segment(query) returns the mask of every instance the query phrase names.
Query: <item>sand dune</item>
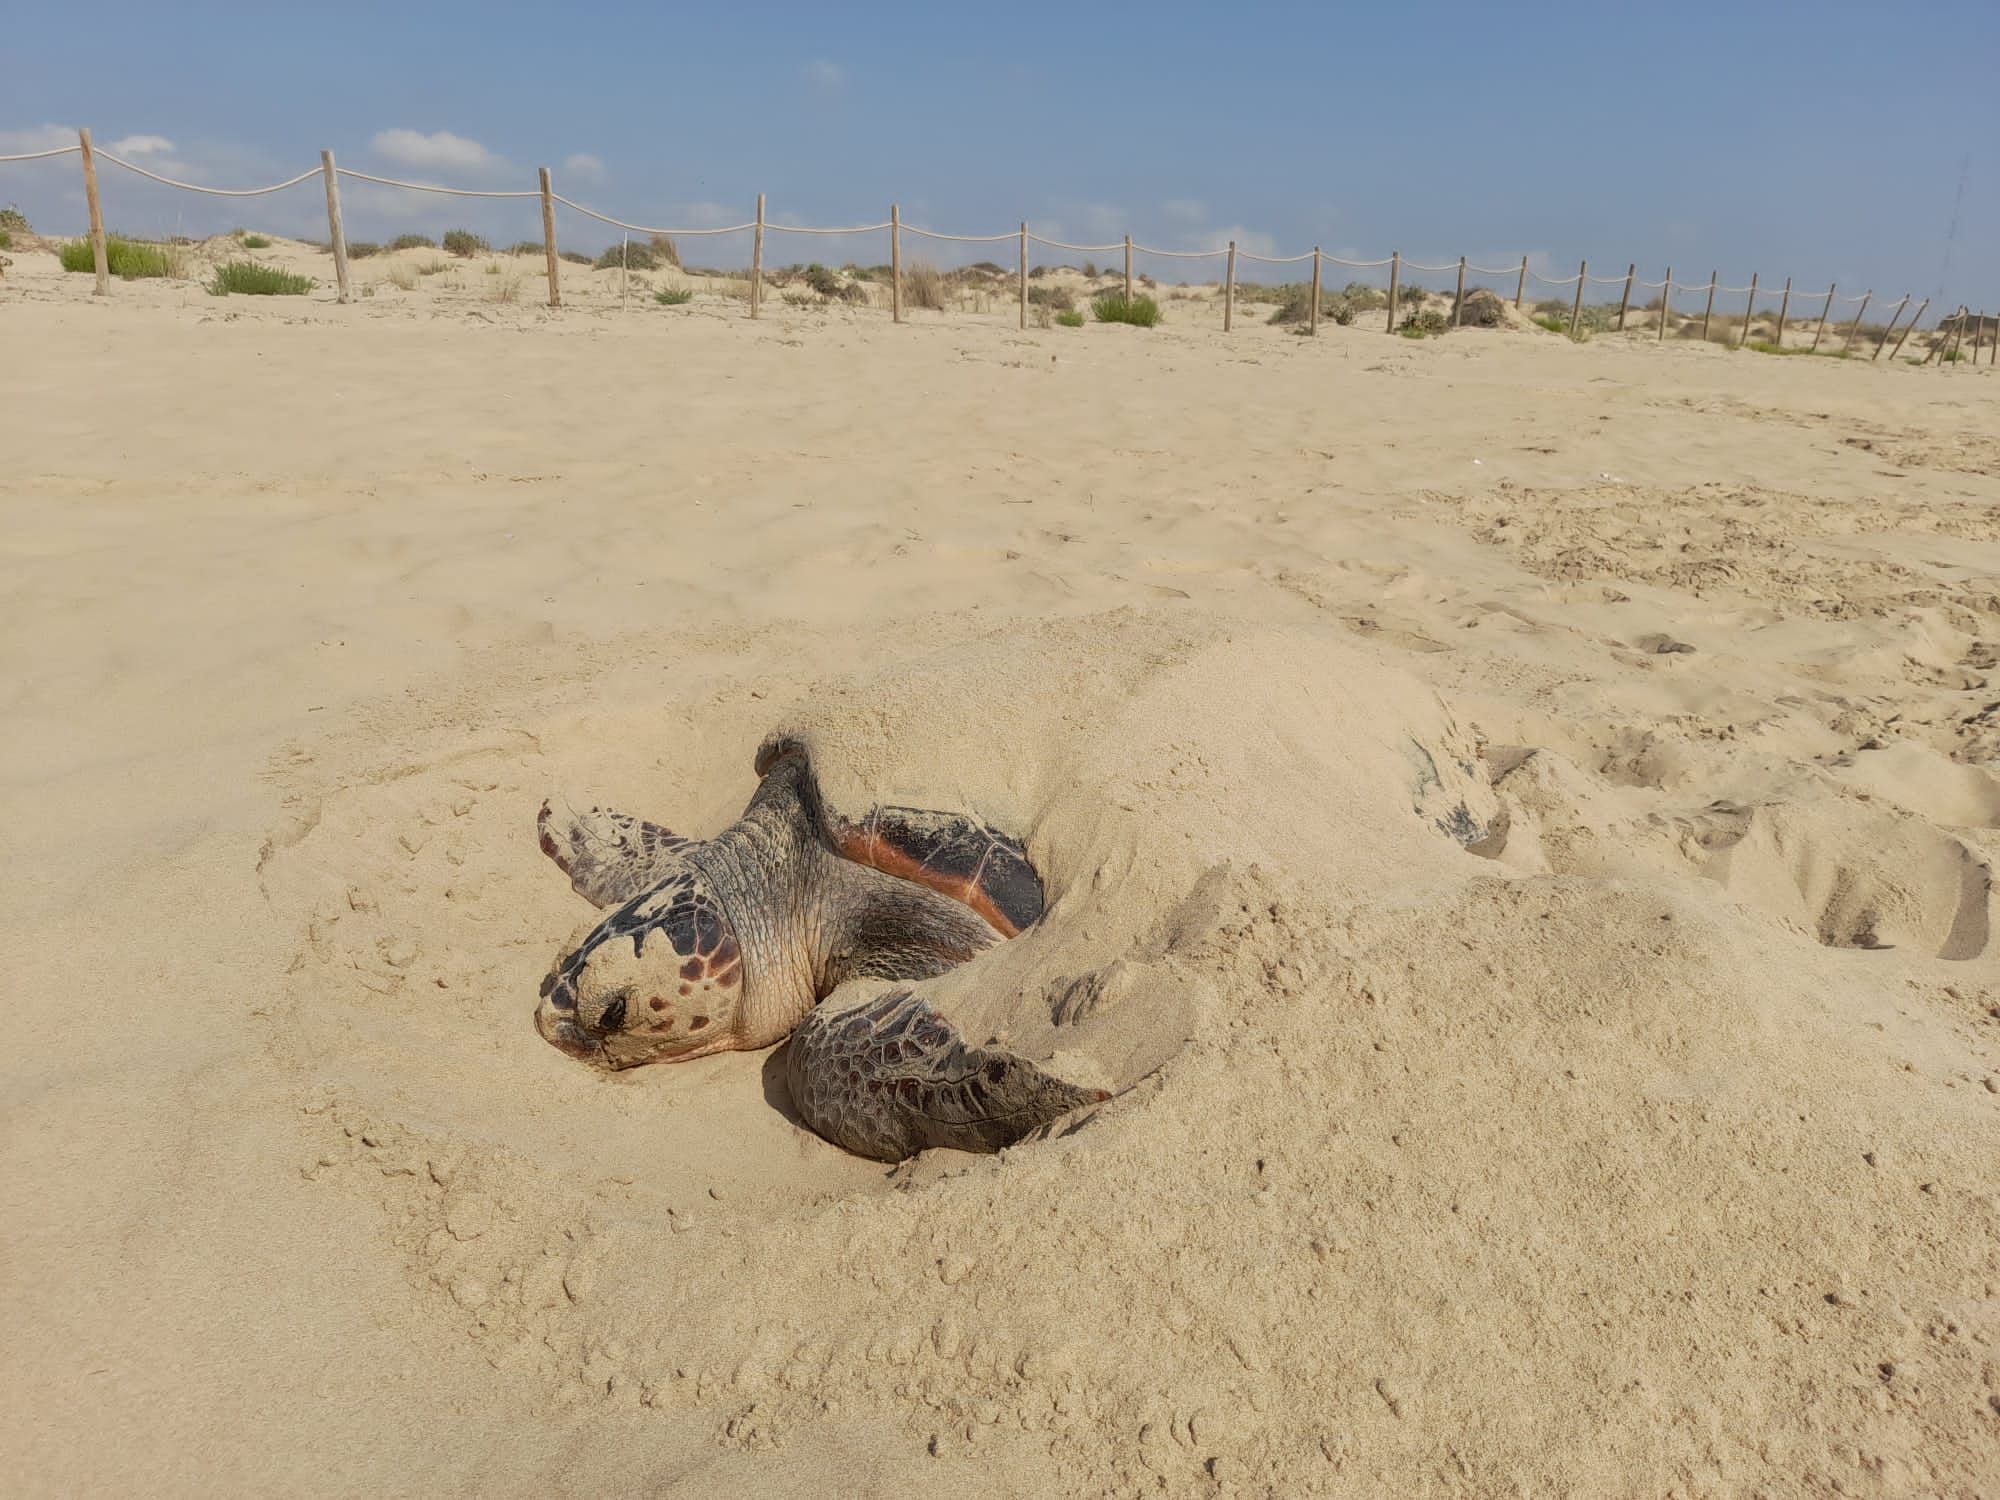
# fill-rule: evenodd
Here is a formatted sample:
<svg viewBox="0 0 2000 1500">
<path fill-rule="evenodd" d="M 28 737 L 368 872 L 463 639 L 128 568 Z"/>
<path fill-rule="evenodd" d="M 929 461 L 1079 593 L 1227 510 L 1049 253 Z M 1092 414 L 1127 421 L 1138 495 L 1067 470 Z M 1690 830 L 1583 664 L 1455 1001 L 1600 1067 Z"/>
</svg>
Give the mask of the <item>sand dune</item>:
<svg viewBox="0 0 2000 1500">
<path fill-rule="evenodd" d="M 891 325 L 866 309 L 529 307 L 397 290 L 345 309 L 122 284 L 108 303 L 16 265 L 1 288 L 6 590 L 5 960 L 24 1023 L 5 1063 L 3 1452 L 22 1492 L 1170 1494 L 1984 1495 L 2000 1473 L 2000 623 L 2000 433 L 1992 377 L 1495 329 L 1418 343 L 1331 325 L 1309 341 L 1268 326 L 1013 330 L 1008 307 Z M 769 1054 L 599 1075 L 538 1040 L 535 984 L 585 909 L 534 844 L 541 797 L 585 794 L 705 837 L 742 807 L 757 742 L 778 727 L 810 734 L 836 797 L 971 809 L 1023 834 L 1053 897 L 1044 923 L 931 986 L 972 1025 L 1117 1098 L 995 1158 L 936 1153 L 892 1170 L 842 1154 L 796 1124 Z M 1472 848 L 1438 828 L 1438 786 L 1474 808 Z"/>
</svg>

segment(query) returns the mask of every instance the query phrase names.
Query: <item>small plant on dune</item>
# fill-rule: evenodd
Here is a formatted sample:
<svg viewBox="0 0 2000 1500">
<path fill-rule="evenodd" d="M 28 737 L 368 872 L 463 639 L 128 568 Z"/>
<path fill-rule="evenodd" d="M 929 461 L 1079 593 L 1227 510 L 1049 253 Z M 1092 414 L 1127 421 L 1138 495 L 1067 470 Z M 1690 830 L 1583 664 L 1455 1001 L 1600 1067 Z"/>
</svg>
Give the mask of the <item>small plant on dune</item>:
<svg viewBox="0 0 2000 1500">
<path fill-rule="evenodd" d="M 211 295 L 303 295 L 311 290 L 315 284 L 311 278 L 272 267 L 250 262 L 230 262 L 219 266 L 207 288 Z"/>
<path fill-rule="evenodd" d="M 518 241 L 507 247 L 504 253 L 514 256 L 521 256 L 543 254 L 545 247 L 541 241 L 529 240 Z"/>
<path fill-rule="evenodd" d="M 1772 341 L 1764 339 L 1752 339 L 1742 347 L 1761 354 L 1783 356 L 1805 355 L 1812 351 L 1802 347 L 1783 347 Z"/>
<path fill-rule="evenodd" d="M 654 253 L 661 265 L 676 268 L 682 268 L 683 263 L 676 244 L 670 236 L 656 233 L 650 236 L 648 246 Z"/>
<path fill-rule="evenodd" d="M 13 245 L 12 234 L 9 230 L 0 229 L 0 250 L 12 249 Z"/>
<path fill-rule="evenodd" d="M 484 238 L 463 229 L 454 229 L 446 232 L 442 237 L 441 248 L 449 254 L 459 258 L 469 258 L 476 254 L 488 251 L 491 247 Z"/>
<path fill-rule="evenodd" d="M 1532 319 L 1536 325 L 1550 332 L 1561 333 L 1567 333 L 1567 322 L 1553 314 L 1538 314 Z"/>
<path fill-rule="evenodd" d="M 601 254 L 593 264 L 596 269 L 626 269 L 634 271 L 646 271 L 658 269 L 663 263 L 657 252 L 647 243 L 621 241 Z"/>
<path fill-rule="evenodd" d="M 347 253 L 350 259 L 364 259 L 380 254 L 383 248 L 380 244 L 373 242 L 360 241 L 347 244 Z"/>
<path fill-rule="evenodd" d="M 1074 295 L 1070 287 L 1056 286 L 1029 287 L 1028 299 L 1031 306 L 1048 308 L 1054 312 L 1072 311 L 1076 305 Z"/>
<path fill-rule="evenodd" d="M 433 249 L 437 248 L 437 242 L 425 235 L 416 233 L 408 233 L 395 237 L 388 245 L 389 251 L 399 251 L 418 248 Z"/>
<path fill-rule="evenodd" d="M 946 304 L 945 297 L 946 290 L 944 278 L 937 268 L 925 262 L 914 262 L 904 272 L 904 300 L 909 307 L 943 311 Z"/>
<path fill-rule="evenodd" d="M 678 306 L 687 304 L 693 299 L 694 293 L 691 288 L 679 288 L 677 289 L 663 289 L 654 292 L 654 300 L 662 306 Z"/>
<path fill-rule="evenodd" d="M 1271 314 L 1269 322 L 1280 325 L 1309 324 L 1312 299 L 1310 283 L 1288 285 L 1282 288 L 1283 298 Z M 1355 308 L 1344 295 L 1334 295 L 1321 291 L 1320 314 L 1342 326 L 1351 325 L 1355 316 Z"/>
<path fill-rule="evenodd" d="M 435 259 L 417 266 L 416 271 L 419 276 L 428 277 L 448 272 L 453 269 L 446 261 Z"/>
<path fill-rule="evenodd" d="M 1152 297 L 1141 294 L 1130 297 L 1114 292 L 1100 296 L 1093 301 L 1092 306 L 1096 319 L 1101 322 L 1126 324 L 1149 329 L 1160 321 L 1160 311 L 1157 303 Z"/>
<path fill-rule="evenodd" d="M 180 258 L 167 247 L 134 241 L 113 234 L 105 241 L 108 272 L 127 280 L 174 277 L 180 273 Z M 63 242 L 58 251 L 61 266 L 67 272 L 90 272 L 95 270 L 94 251 L 88 239 Z"/>
<path fill-rule="evenodd" d="M 1449 319 L 1443 312 L 1433 309 L 1417 311 L 1406 319 L 1398 331 L 1404 336 L 1417 339 L 1440 336 L 1448 332 L 1452 326 Z"/>
<path fill-rule="evenodd" d="M 411 267 L 401 265 L 390 268 L 386 280 L 404 291 L 415 291 L 418 281 L 417 273 Z"/>
<path fill-rule="evenodd" d="M 273 242 L 269 237 L 261 234 L 239 232 L 240 243 L 247 249 L 261 249 L 270 248 Z"/>
<path fill-rule="evenodd" d="M 33 232 L 25 215 L 13 204 L 0 209 L 0 232 L 25 235 Z"/>
<path fill-rule="evenodd" d="M 571 250 L 559 250 L 558 259 L 565 262 L 587 266 L 594 265 L 592 258 L 586 254 Z"/>
<path fill-rule="evenodd" d="M 518 301 L 521 283 L 520 277 L 511 275 L 505 275 L 488 289 L 488 297 L 490 301 L 501 304 L 513 304 Z"/>
<path fill-rule="evenodd" d="M 1084 326 L 1086 319 L 1081 311 L 1074 310 L 1055 313 L 1054 322 L 1058 325 L 1069 328 L 1080 328 Z"/>
</svg>

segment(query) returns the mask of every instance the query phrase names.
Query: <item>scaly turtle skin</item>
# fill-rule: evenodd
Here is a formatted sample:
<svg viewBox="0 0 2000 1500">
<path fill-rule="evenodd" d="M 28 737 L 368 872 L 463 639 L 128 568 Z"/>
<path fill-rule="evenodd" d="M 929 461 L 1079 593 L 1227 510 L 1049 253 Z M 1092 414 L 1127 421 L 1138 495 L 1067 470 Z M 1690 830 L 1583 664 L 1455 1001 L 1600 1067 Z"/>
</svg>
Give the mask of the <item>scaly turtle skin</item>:
<svg viewBox="0 0 2000 1500">
<path fill-rule="evenodd" d="M 942 973 L 1036 921 L 1044 907 L 1041 883 L 1018 842 L 967 817 L 900 807 L 877 808 L 856 824 L 826 809 L 803 745 L 781 739 L 758 753 L 759 786 L 740 820 L 712 840 L 693 841 L 624 814 L 597 809 L 559 821 L 545 803 L 539 818 L 540 844 L 587 900 L 611 913 L 572 941 L 543 984 L 536 1022 L 546 1040 L 586 1062 L 612 1069 L 772 1045 L 791 1036 L 786 1073 L 798 1112 L 815 1131 L 851 1152 L 898 1161 L 930 1146 L 993 1152 L 1076 1107 L 1110 1097 L 1057 1079 L 1012 1052 L 970 1046 L 945 1017 L 907 989 L 855 1004 L 820 1004 L 850 979 L 916 980 Z"/>
</svg>

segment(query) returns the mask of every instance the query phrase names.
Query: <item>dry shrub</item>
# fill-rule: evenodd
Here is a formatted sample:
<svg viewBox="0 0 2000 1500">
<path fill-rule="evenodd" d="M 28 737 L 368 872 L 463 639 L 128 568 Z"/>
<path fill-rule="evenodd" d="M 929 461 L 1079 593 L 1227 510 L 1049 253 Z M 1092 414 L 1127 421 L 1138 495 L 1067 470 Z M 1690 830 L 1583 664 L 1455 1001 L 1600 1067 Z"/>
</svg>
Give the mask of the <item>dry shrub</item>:
<svg viewBox="0 0 2000 1500">
<path fill-rule="evenodd" d="M 946 305 L 946 280 L 936 267 L 926 262 L 918 261 L 906 268 L 904 275 L 904 301 L 907 306 L 942 311 Z"/>
</svg>

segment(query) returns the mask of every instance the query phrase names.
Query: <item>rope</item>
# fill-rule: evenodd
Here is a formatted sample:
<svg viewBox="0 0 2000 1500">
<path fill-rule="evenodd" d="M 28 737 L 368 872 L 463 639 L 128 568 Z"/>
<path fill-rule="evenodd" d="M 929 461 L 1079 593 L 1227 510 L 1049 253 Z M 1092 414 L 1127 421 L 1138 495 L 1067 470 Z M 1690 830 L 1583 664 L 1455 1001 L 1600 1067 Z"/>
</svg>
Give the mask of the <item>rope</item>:
<svg viewBox="0 0 2000 1500">
<path fill-rule="evenodd" d="M 1559 279 L 1546 278 L 1530 270 L 1528 274 L 1530 279 L 1549 286 L 1566 286 L 1575 284 L 1579 278 L 1575 276 Z"/>
<path fill-rule="evenodd" d="M 1518 265 L 1512 265 L 1502 268 L 1489 268 L 1476 266 L 1468 264 L 1466 268 L 1469 273 L 1476 273 L 1484 275 L 1516 275 L 1522 268 Z M 1383 264 L 1386 262 L 1376 262 L 1372 264 Z"/>
<path fill-rule="evenodd" d="M 1239 258 L 1271 265 L 1296 263 L 1309 260 L 1313 257 L 1310 252 L 1301 255 L 1289 257 L 1263 257 L 1248 253 L 1239 249 Z"/>
<path fill-rule="evenodd" d="M 1123 242 L 1103 245 L 1076 245 L 1044 238 L 1031 232 L 1028 237 L 1030 241 L 1052 248 L 1082 253 L 1104 253 L 1123 249 Z"/>
<path fill-rule="evenodd" d="M 43 159 L 81 151 L 80 144 L 28 153 L 0 155 L 0 162 L 13 162 Z"/>
<path fill-rule="evenodd" d="M 1374 268 L 1392 265 L 1393 258 L 1366 261 L 1348 260 L 1329 255 L 1322 258 L 1329 263 L 1351 268 Z"/>
<path fill-rule="evenodd" d="M 889 220 L 881 223 L 839 228 L 815 228 L 766 222 L 765 229 L 774 232 L 787 232 L 812 235 L 838 235 L 875 232 L 889 229 L 893 226 Z"/>
<path fill-rule="evenodd" d="M 1748 293 L 1753 289 L 1749 286 L 1735 287 L 1716 285 L 1713 290 L 1726 294 Z M 1765 290 L 1760 285 L 1756 290 Z"/>
<path fill-rule="evenodd" d="M 1616 277 L 1605 278 L 1592 276 L 1587 279 L 1593 284 L 1608 285 L 1622 285 L 1626 278 Z"/>
<path fill-rule="evenodd" d="M 206 187 L 166 177 L 124 160 L 108 151 L 96 149 L 97 156 L 164 185 L 214 196 L 246 198 L 266 195 L 284 190 L 304 181 L 321 175 L 321 169 L 314 168 L 286 181 L 271 186 L 247 190 L 228 190 Z"/>
<path fill-rule="evenodd" d="M 381 185 L 468 198 L 511 199 L 539 198 L 539 191 L 488 191 L 457 189 L 386 178 L 345 168 L 336 168 L 338 175 Z"/>
<path fill-rule="evenodd" d="M 1458 262 L 1453 262 L 1441 265 L 1427 265 L 1404 259 L 1401 263 L 1401 268 L 1405 271 L 1418 271 L 1430 273 L 1435 273 L 1458 270 Z"/>
<path fill-rule="evenodd" d="M 629 224 L 592 210 L 552 192 L 552 200 L 586 216 L 631 232 L 647 234 L 663 234 L 680 237 L 728 234 L 756 228 L 754 222 L 720 228 L 690 229 L 666 228 Z"/>
<path fill-rule="evenodd" d="M 1654 289 L 1661 288 L 1668 285 L 1664 279 L 1656 282 L 1640 281 L 1634 283 L 1635 289 Z"/>
<path fill-rule="evenodd" d="M 944 234 L 923 229 L 905 223 L 900 226 L 903 232 L 918 235 L 936 240 L 969 243 L 992 243 L 1018 239 L 1018 231 L 994 235 L 973 236 Z"/>
<path fill-rule="evenodd" d="M 1198 259 L 1227 255 L 1227 248 L 1195 252 L 1179 252 L 1142 246 L 1135 243 L 1133 247 L 1135 252 L 1170 258 L 1185 259 Z"/>
</svg>

